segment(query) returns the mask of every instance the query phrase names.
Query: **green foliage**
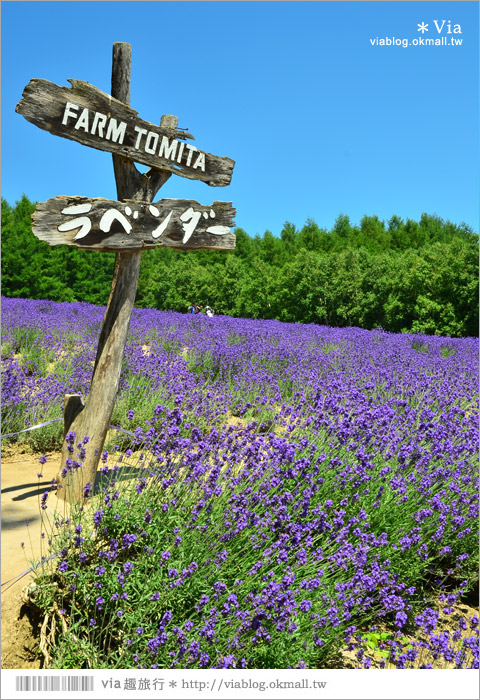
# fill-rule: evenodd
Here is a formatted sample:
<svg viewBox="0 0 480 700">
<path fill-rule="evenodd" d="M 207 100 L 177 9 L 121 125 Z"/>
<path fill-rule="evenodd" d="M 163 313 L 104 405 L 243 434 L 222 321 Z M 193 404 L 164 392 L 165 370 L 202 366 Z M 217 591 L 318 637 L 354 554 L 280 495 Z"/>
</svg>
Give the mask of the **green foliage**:
<svg viewBox="0 0 480 700">
<path fill-rule="evenodd" d="M 288 220 L 277 237 L 270 231 L 252 238 L 241 228 L 236 229 L 236 248 L 234 252 L 208 251 L 183 252 L 171 249 L 154 249 L 143 256 L 136 302 L 137 306 L 185 312 L 190 303 L 210 304 L 217 314 L 337 326 L 382 327 L 387 331 L 432 334 L 455 337 L 478 336 L 478 237 L 465 223 L 457 225 L 425 212 L 418 222 L 393 215 L 387 223 L 374 216 L 365 215 L 356 227 L 344 213 L 339 215 L 331 231 L 322 229 L 310 218 L 300 230 Z M 13 207 L 2 199 L 2 289 L 5 296 L 50 299 L 56 301 L 85 301 L 101 305 L 107 303 L 113 274 L 114 254 L 78 250 L 67 246 L 50 246 L 31 235 L 31 216 L 36 206 L 24 195 Z"/>
<path fill-rule="evenodd" d="M 89 251 L 80 251 L 72 247 L 64 246 L 51 247 L 46 243 L 35 238 L 32 234 L 31 216 L 35 210 L 35 205 L 24 194 L 13 208 L 2 198 L 2 260 L 1 264 L 2 282 L 2 292 L 5 296 L 38 299 L 49 299 L 55 301 L 86 301 L 96 304 L 107 304 L 113 273 L 114 254 L 108 253 L 99 254 Z"/>
</svg>

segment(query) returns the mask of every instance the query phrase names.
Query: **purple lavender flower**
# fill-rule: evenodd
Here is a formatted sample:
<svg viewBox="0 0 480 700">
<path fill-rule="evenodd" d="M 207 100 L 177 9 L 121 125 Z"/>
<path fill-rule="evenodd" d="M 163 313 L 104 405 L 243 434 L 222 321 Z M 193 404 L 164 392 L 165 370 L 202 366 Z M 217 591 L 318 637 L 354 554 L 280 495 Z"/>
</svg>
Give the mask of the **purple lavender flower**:
<svg viewBox="0 0 480 700">
<path fill-rule="evenodd" d="M 308 612 L 312 606 L 312 604 L 310 600 L 304 600 L 300 602 L 299 607 L 302 612 Z"/>
<path fill-rule="evenodd" d="M 128 561 L 123 564 L 123 571 L 125 575 L 130 574 L 133 569 L 133 563 L 129 561 Z"/>
<path fill-rule="evenodd" d="M 94 524 L 98 527 L 100 524 L 104 515 L 104 511 L 102 508 L 95 513 L 93 518 L 94 522 Z"/>
<path fill-rule="evenodd" d="M 125 549 L 129 547 L 134 544 L 137 540 L 137 535 L 133 534 L 124 534 L 122 538 L 122 548 Z"/>
</svg>

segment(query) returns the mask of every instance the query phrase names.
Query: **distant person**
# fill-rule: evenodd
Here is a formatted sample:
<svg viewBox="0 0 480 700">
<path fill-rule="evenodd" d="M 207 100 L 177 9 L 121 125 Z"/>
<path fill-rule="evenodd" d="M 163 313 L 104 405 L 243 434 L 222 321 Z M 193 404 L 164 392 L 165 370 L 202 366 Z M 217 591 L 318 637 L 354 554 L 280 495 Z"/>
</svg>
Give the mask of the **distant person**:
<svg viewBox="0 0 480 700">
<path fill-rule="evenodd" d="M 203 308 L 202 305 L 195 305 L 194 309 L 194 313 L 197 314 L 199 314 Z"/>
<path fill-rule="evenodd" d="M 214 315 L 214 311 L 210 308 L 212 307 L 206 306 L 205 309 L 206 315 L 209 317 L 213 317 Z"/>
<path fill-rule="evenodd" d="M 195 306 L 192 304 L 191 303 L 188 307 L 187 313 L 192 314 L 196 313 L 195 312 Z"/>
</svg>

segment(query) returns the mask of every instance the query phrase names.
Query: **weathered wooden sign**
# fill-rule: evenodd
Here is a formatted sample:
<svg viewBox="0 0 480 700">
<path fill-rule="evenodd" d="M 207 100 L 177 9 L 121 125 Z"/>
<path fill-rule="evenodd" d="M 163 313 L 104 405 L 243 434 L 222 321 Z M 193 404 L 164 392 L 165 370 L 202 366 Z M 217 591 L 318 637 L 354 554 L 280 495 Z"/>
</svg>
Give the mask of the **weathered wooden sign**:
<svg viewBox="0 0 480 700">
<path fill-rule="evenodd" d="M 35 235 L 51 245 L 65 244 L 98 251 L 117 250 L 111 291 L 100 335 L 89 394 L 84 405 L 79 394 L 66 394 L 64 408 L 64 433 L 75 433 L 77 442 L 89 436 L 88 448 L 81 469 L 72 470 L 70 449 L 67 443 L 63 445 L 57 496 L 77 503 L 92 492 L 99 459 L 102 452 L 120 381 L 123 355 L 138 283 L 142 250 L 162 245 L 183 249 L 231 249 L 235 247 L 235 235 L 230 231 L 236 211 L 230 202 L 214 202 L 209 207 L 190 200 L 167 199 L 152 203 L 154 196 L 172 174 L 203 181 L 212 186 L 228 186 L 235 162 L 230 158 L 213 156 L 183 142 L 192 135 L 177 129 L 178 118 L 173 115 L 163 115 L 160 127 L 141 120 L 130 106 L 131 45 L 123 42 L 113 44 L 112 77 L 112 97 L 85 82 L 70 80 L 72 88 L 61 87 L 45 80 L 30 80 L 15 110 L 37 126 L 52 133 L 104 151 L 112 153 L 118 201 L 96 198 L 59 196 L 37 205 L 33 218 Z M 146 174 L 139 173 L 133 161 L 152 166 Z"/>
<path fill-rule="evenodd" d="M 15 110 L 37 126 L 53 134 L 70 139 L 91 147 L 126 157 L 134 161 L 173 173 L 189 179 L 201 180 L 211 186 L 225 186 L 230 183 L 235 162 L 231 158 L 211 155 L 185 142 L 185 138 L 194 139 L 192 135 L 184 131 L 160 127 L 140 119 L 137 112 L 124 103 L 86 82 L 70 79 L 71 88 L 59 86 L 45 79 L 32 79 L 25 88 L 22 97 Z"/>
<path fill-rule="evenodd" d="M 79 248 L 100 251 L 139 250 L 154 247 L 170 247 L 184 250 L 203 249 L 231 250 L 235 248 L 235 235 L 229 228 L 234 225 L 235 210 L 230 202 L 214 201 L 212 205 L 206 206 L 192 200 L 176 199 L 163 199 L 153 203 L 131 200 L 121 202 L 98 198 L 59 196 L 37 205 L 33 218 L 33 234 L 51 245 L 62 244 L 73 245 Z"/>
</svg>

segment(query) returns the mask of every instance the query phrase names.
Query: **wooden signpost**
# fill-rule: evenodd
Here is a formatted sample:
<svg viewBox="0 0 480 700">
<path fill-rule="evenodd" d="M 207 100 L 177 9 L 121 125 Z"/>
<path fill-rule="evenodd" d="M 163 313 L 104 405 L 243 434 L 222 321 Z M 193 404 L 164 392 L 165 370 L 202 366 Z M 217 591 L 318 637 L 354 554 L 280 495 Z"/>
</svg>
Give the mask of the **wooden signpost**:
<svg viewBox="0 0 480 700">
<path fill-rule="evenodd" d="M 112 287 L 101 330 L 89 394 L 84 405 L 77 394 L 66 395 L 64 409 L 64 434 L 75 433 L 75 445 L 88 436 L 86 455 L 81 467 L 74 468 L 75 451 L 64 441 L 57 496 L 72 502 L 79 502 L 91 492 L 110 421 L 120 380 L 122 360 L 137 288 L 142 249 L 164 246 L 180 249 L 231 249 L 235 247 L 235 235 L 230 231 L 235 213 L 231 203 L 216 201 L 206 206 L 190 200 L 168 199 L 153 202 L 156 193 L 173 173 L 191 179 L 197 179 L 213 186 L 224 186 L 230 184 L 234 163 L 230 158 L 214 156 L 183 142 L 192 135 L 177 129 L 177 117 L 164 114 L 159 127 L 139 119 L 136 112 L 130 108 L 131 45 L 119 42 L 113 45 L 111 97 L 86 82 L 70 80 L 72 88 L 60 87 L 44 80 L 30 80 L 16 109 L 27 120 L 51 133 L 112 153 L 118 201 L 60 196 L 38 205 L 33 216 L 33 233 L 51 245 L 65 244 L 91 250 L 117 251 Z M 133 161 L 152 166 L 145 174 L 139 173 Z"/>
</svg>

